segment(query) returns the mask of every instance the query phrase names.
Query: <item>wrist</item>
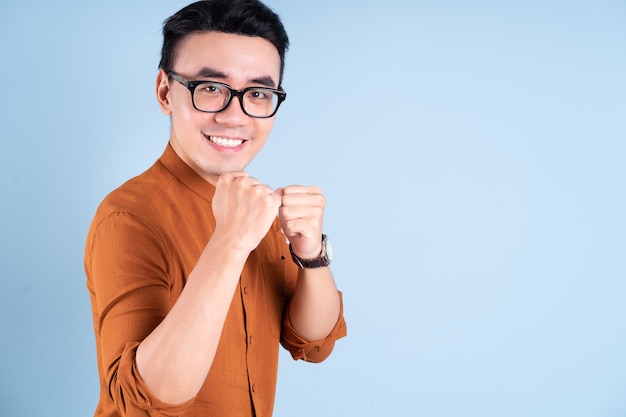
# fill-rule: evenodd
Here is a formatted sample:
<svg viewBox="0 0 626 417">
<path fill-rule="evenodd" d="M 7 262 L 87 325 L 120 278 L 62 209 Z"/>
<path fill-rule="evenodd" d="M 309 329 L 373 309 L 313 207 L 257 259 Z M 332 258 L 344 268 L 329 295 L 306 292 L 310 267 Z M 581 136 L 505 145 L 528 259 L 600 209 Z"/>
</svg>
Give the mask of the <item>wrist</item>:
<svg viewBox="0 0 626 417">
<path fill-rule="evenodd" d="M 216 230 L 210 239 L 205 249 L 210 249 L 213 253 L 218 253 L 222 256 L 238 259 L 246 260 L 254 248 L 247 244 L 242 240 L 234 239 L 230 237 L 230 234 L 226 233 L 220 233 Z"/>
<path fill-rule="evenodd" d="M 312 258 L 303 258 L 297 255 L 294 251 L 291 242 L 289 245 L 290 252 L 293 260 L 299 268 L 303 269 L 306 268 L 314 268 L 325 267 L 329 266 L 333 256 L 332 249 L 330 242 L 325 234 L 322 234 L 321 244 L 321 248 L 318 253 L 318 255 Z"/>
</svg>

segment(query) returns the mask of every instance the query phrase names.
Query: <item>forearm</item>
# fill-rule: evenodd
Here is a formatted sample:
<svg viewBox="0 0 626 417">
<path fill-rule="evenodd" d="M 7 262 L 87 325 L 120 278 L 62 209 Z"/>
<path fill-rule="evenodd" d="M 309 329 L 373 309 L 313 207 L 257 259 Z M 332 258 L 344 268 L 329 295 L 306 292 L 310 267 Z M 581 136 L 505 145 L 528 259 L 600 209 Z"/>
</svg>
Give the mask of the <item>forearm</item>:
<svg viewBox="0 0 626 417">
<path fill-rule="evenodd" d="M 300 269 L 295 290 L 290 305 L 289 313 L 293 327 L 301 336 L 311 340 L 318 340 L 326 337 L 334 327 L 339 317 L 340 311 L 340 299 L 330 268 L 319 268 L 307 269 Z"/>
<path fill-rule="evenodd" d="M 153 394 L 163 401 L 172 404 L 181 404 L 191 399 L 199 392 L 213 362 L 225 320 L 244 264 L 248 256 L 247 252 L 230 248 L 218 239 L 212 239 L 204 250 L 191 274 L 181 295 L 163 321 L 138 347 L 136 361 L 141 377 Z"/>
<path fill-rule="evenodd" d="M 189 276 L 179 299 L 160 325 L 140 344 L 137 353 L 137 366 L 144 381 L 150 390 L 163 401 L 174 404 L 180 404 L 193 398 L 200 390 L 212 365 L 227 315 L 245 263 L 251 251 L 257 247 L 275 220 L 281 198 L 269 188 L 244 172 L 233 172 L 219 175 L 211 205 L 215 228 L 211 238 Z"/>
</svg>

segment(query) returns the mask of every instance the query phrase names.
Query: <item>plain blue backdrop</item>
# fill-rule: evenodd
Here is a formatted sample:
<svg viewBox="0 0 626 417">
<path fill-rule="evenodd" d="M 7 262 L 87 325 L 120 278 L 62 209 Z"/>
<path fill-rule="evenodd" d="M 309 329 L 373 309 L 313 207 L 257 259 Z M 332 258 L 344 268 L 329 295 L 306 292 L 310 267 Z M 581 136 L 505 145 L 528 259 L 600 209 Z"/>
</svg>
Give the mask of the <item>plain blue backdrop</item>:
<svg viewBox="0 0 626 417">
<path fill-rule="evenodd" d="M 291 38 L 284 85 L 289 94 L 269 143 L 248 171 L 273 187 L 295 183 L 320 185 L 329 199 L 324 227 L 333 240 L 336 256 L 333 269 L 344 295 L 349 334 L 326 362 L 316 365 L 293 362 L 286 353 L 281 356 L 275 415 L 280 417 L 337 416 L 519 416 L 626 417 L 626 2 L 617 0 L 559 1 L 314 1 L 273 0 L 267 3 L 281 15 Z M 164 19 L 188 3 L 179 0 L 86 2 L 75 0 L 0 1 L 1 96 L 0 205 L 0 416 L 92 416 L 98 395 L 94 339 L 82 262 L 86 232 L 97 205 L 108 192 L 151 165 L 166 147 L 170 121 L 161 114 L 153 94 Z"/>
</svg>

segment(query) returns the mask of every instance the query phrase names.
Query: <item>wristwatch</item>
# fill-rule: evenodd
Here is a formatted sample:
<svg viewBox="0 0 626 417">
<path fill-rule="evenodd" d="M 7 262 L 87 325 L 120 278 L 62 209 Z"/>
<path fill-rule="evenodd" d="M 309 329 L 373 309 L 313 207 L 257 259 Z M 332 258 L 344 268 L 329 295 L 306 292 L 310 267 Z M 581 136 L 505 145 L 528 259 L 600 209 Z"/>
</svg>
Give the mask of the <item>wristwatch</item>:
<svg viewBox="0 0 626 417">
<path fill-rule="evenodd" d="M 329 266 L 333 256 L 332 247 L 330 241 L 326 235 L 322 233 L 322 249 L 320 254 L 317 258 L 311 259 L 302 259 L 297 256 L 293 251 L 291 243 L 290 243 L 289 247 L 291 255 L 293 260 L 301 269 L 308 268 L 314 268 L 325 267 Z"/>
</svg>

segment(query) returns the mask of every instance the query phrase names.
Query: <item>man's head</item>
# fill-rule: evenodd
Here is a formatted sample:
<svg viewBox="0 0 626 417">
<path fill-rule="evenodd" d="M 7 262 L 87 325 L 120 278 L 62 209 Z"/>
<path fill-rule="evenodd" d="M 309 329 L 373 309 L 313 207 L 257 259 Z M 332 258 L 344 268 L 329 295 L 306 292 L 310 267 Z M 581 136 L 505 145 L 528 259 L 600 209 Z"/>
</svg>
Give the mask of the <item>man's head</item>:
<svg viewBox="0 0 626 417">
<path fill-rule="evenodd" d="M 200 32 L 218 32 L 264 38 L 275 46 L 279 54 L 281 62 L 280 73 L 280 81 L 282 82 L 284 67 L 285 55 L 289 45 L 289 39 L 278 15 L 258 0 L 202 0 L 187 6 L 166 20 L 163 27 L 163 43 L 159 68 L 166 70 L 172 70 L 179 44 L 188 35 Z"/>
<path fill-rule="evenodd" d="M 243 171 L 265 144 L 273 127 L 275 112 L 285 96 L 281 86 L 284 56 L 288 43 L 288 38 L 278 16 L 257 0 L 206 0 L 187 6 L 165 22 L 163 52 L 156 84 L 157 99 L 163 112 L 171 117 L 170 145 L 179 157 L 207 181 L 214 183 L 221 173 Z"/>
</svg>

